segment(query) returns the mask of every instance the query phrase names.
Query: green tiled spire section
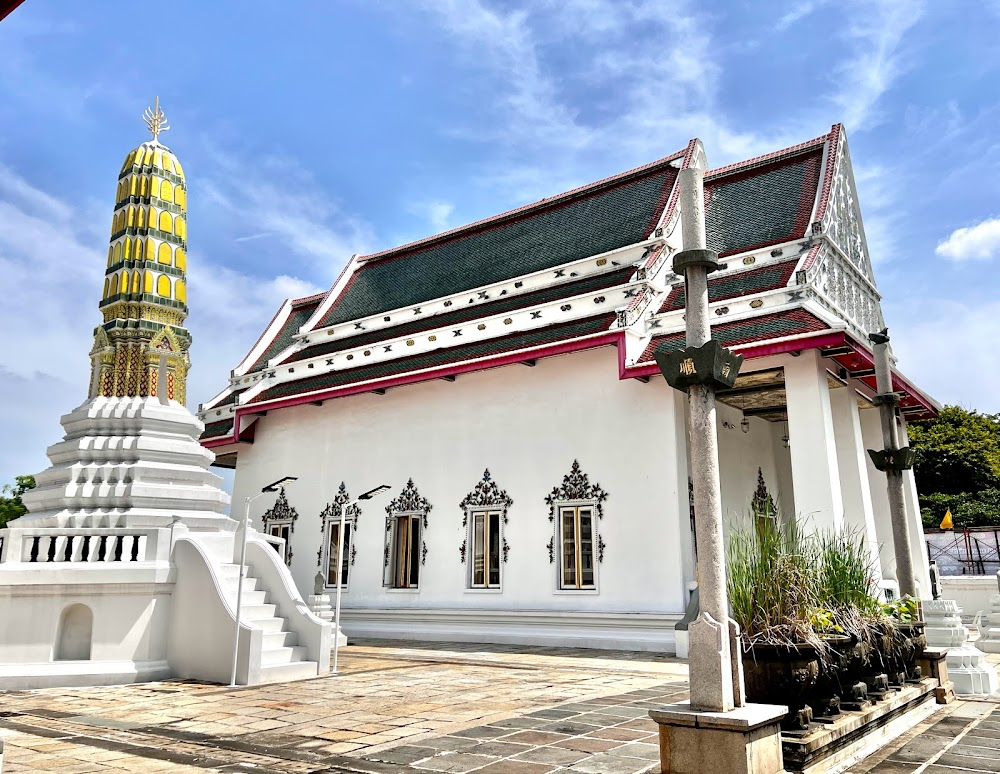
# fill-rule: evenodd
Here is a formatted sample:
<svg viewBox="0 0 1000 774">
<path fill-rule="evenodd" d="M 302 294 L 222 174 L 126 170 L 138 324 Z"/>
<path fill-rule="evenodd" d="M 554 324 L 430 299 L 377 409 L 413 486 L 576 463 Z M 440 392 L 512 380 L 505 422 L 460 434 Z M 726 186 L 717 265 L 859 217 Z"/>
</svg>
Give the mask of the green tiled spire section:
<svg viewBox="0 0 1000 774">
<path fill-rule="evenodd" d="M 648 237 L 665 207 L 677 172 L 666 163 L 630 178 L 594 186 L 576 196 L 554 202 L 551 206 L 541 205 L 429 245 L 407 250 L 362 264 L 318 327 L 349 321 L 503 281 L 640 242 Z"/>
<path fill-rule="evenodd" d="M 784 160 L 743 171 L 737 171 L 705 181 L 707 246 L 721 255 L 731 254 L 791 240 L 805 235 L 816 196 L 821 171 L 822 145 L 811 150 Z"/>
</svg>

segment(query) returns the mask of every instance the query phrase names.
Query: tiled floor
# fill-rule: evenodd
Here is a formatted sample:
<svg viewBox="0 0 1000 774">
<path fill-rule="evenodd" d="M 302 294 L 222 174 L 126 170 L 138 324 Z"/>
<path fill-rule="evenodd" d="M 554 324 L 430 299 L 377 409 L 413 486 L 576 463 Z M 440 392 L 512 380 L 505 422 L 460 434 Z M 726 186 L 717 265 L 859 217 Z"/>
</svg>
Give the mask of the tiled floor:
<svg viewBox="0 0 1000 774">
<path fill-rule="evenodd" d="M 656 654 L 472 645 L 373 642 L 352 645 L 341 652 L 342 674 L 286 684 L 235 689 L 195 683 L 171 682 L 119 687 L 0 693 L 0 736 L 6 743 L 3 774 L 114 772 L 236 772 L 312 774 L 323 772 L 485 772 L 491 774 L 632 774 L 658 770 L 655 725 L 646 717 L 648 708 L 686 697 L 687 664 Z M 850 769 L 850 774 L 1000 772 L 1000 704 L 985 702 L 958 702 L 941 709 L 897 741 Z"/>
<path fill-rule="evenodd" d="M 677 695 L 686 689 L 686 664 L 661 655 L 578 650 L 379 642 L 352 646 L 341 651 L 341 675 L 285 684 L 234 689 L 194 683 L 164 683 L 108 688 L 66 689 L 0 694 L 0 734 L 6 742 L 4 774 L 59 771 L 65 772 L 246 770 L 249 763 L 255 772 L 414 771 L 403 758 L 379 760 L 380 754 L 402 756 L 426 743 L 431 753 L 411 760 L 428 771 L 469 771 L 476 762 L 480 770 L 549 772 L 572 764 L 575 771 L 588 771 L 585 759 L 603 756 L 628 758 L 635 766 L 607 771 L 641 771 L 652 761 L 646 741 L 656 729 L 636 703 L 646 697 L 627 693 L 653 688 L 661 695 Z M 613 737 L 594 737 L 599 707 L 615 707 L 605 723 Z M 584 704 L 551 717 L 529 715 L 562 704 Z M 589 723 L 559 723 L 571 715 L 589 715 Z"/>
</svg>

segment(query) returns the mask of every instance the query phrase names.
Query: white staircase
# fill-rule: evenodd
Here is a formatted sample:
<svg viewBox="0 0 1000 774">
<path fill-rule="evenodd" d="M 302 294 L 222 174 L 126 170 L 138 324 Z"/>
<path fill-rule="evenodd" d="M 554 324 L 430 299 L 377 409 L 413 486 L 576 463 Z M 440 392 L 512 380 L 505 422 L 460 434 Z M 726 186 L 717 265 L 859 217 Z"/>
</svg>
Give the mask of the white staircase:
<svg viewBox="0 0 1000 774">
<path fill-rule="evenodd" d="M 286 619 L 277 615 L 277 605 L 268 603 L 269 594 L 258 579 L 250 575 L 248 567 L 242 581 L 242 606 L 240 616 L 242 622 L 264 631 L 261 655 L 261 683 L 269 683 L 318 676 L 318 662 L 306 660 L 308 655 L 306 647 L 298 645 L 298 635 L 288 629 Z M 221 564 L 221 575 L 226 585 L 226 593 L 234 610 L 236 606 L 239 572 L 239 564 Z"/>
</svg>

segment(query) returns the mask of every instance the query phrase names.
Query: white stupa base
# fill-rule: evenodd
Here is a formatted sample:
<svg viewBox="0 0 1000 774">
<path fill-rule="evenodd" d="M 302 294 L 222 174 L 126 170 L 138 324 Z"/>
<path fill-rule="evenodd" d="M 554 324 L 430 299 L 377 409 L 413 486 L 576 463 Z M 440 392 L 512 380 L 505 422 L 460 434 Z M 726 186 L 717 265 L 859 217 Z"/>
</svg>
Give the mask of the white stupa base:
<svg viewBox="0 0 1000 774">
<path fill-rule="evenodd" d="M 991 598 L 991 612 L 985 616 L 985 619 L 981 627 L 981 635 L 979 641 L 976 643 L 978 648 L 984 651 L 992 653 L 1000 653 L 1000 594 L 994 594 Z"/>
<path fill-rule="evenodd" d="M 36 477 L 37 487 L 23 496 L 30 513 L 10 523 L 0 536 L 0 690 L 127 683 L 177 677 L 229 683 L 235 647 L 238 684 L 254 684 L 317 676 L 329 671 L 332 625 L 308 611 L 284 563 L 264 537 L 251 528 L 247 534 L 247 569 L 241 577 L 238 555 L 243 533 L 225 513 L 230 498 L 218 485 L 221 479 L 208 469 L 215 457 L 197 442 L 204 426 L 179 403 L 155 398 L 94 398 L 63 417 L 64 439 L 47 450 L 52 466 Z M 237 644 L 235 640 L 237 595 L 241 588 L 244 597 Z"/>
</svg>

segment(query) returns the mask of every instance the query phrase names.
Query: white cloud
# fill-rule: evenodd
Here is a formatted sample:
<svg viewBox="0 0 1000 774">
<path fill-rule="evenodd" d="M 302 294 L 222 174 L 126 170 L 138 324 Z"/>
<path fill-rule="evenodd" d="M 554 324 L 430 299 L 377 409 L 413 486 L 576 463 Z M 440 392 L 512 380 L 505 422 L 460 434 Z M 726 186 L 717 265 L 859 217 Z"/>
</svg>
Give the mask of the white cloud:
<svg viewBox="0 0 1000 774">
<path fill-rule="evenodd" d="M 835 81 L 838 86 L 833 96 L 833 101 L 840 111 L 840 120 L 851 130 L 858 131 L 870 128 L 884 120 L 877 107 L 882 97 L 906 69 L 902 48 L 904 37 L 923 15 L 924 4 L 916 0 L 856 0 L 839 11 L 839 18 L 846 20 L 846 55 L 835 71 Z"/>
<path fill-rule="evenodd" d="M 455 208 L 452 203 L 441 200 L 434 200 L 411 203 L 408 208 L 411 212 L 426 219 L 433 231 L 438 233 L 448 230 L 452 225 L 452 218 Z"/>
<path fill-rule="evenodd" d="M 215 207 L 209 217 L 213 219 L 212 226 L 249 235 L 235 238 L 240 243 L 269 237 L 295 255 L 309 260 L 304 268 L 323 282 L 332 282 L 352 254 L 368 252 L 374 243 L 372 232 L 365 222 L 345 212 L 318 186 L 310 173 L 294 160 L 275 156 L 261 157 L 250 173 L 240 158 L 215 149 L 208 155 L 215 167 L 209 169 L 198 185 L 199 196 Z M 234 180 L 240 180 L 238 201 L 231 193 Z"/>
<path fill-rule="evenodd" d="M 990 218 L 973 226 L 956 229 L 946 239 L 939 243 L 935 249 L 936 254 L 957 262 L 972 260 L 988 260 L 1000 255 L 1000 218 Z"/>
<path fill-rule="evenodd" d="M 776 31 L 782 31 L 792 26 L 799 21 L 807 17 L 819 8 L 826 4 L 827 0 L 806 0 L 794 3 L 778 20 L 775 25 Z"/>
</svg>

